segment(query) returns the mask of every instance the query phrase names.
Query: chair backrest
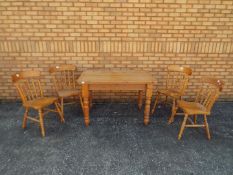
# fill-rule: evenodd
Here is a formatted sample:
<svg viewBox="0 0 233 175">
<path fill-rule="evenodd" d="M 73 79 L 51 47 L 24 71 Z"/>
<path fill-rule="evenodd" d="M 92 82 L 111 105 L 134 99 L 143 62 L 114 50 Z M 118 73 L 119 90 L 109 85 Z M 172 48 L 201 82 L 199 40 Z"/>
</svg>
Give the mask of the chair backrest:
<svg viewBox="0 0 233 175">
<path fill-rule="evenodd" d="M 53 76 L 53 80 L 55 88 L 58 92 L 58 90 L 67 89 L 75 89 L 76 87 L 76 73 L 75 75 L 76 70 L 76 66 L 74 65 L 61 65 L 59 66 L 51 67 L 49 70 L 49 71 Z"/>
<path fill-rule="evenodd" d="M 217 99 L 219 95 L 223 88 L 224 82 L 221 80 L 214 78 L 206 77 L 202 77 L 201 80 L 202 85 L 199 90 L 197 94 L 195 102 L 197 102 L 201 104 L 206 107 L 207 110 L 210 111 L 213 105 Z"/>
<path fill-rule="evenodd" d="M 23 102 L 24 103 L 27 101 L 35 100 L 35 99 L 43 97 L 43 91 L 41 86 L 40 77 L 40 72 L 38 71 L 25 71 L 23 72 L 17 73 L 13 75 L 12 76 L 12 80 L 18 91 Z"/>
<path fill-rule="evenodd" d="M 182 67 L 174 65 L 170 66 L 168 66 L 167 71 L 166 87 L 167 89 L 171 89 L 177 92 L 181 95 L 183 95 L 188 85 L 189 78 L 192 74 L 192 69 L 187 67 Z"/>
</svg>

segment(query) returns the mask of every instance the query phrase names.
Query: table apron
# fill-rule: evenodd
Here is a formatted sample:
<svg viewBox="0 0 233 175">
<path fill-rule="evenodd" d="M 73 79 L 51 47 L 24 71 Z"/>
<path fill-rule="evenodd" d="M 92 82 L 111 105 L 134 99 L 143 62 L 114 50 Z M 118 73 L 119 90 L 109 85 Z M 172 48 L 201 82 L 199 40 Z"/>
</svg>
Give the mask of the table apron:
<svg viewBox="0 0 233 175">
<path fill-rule="evenodd" d="M 144 90 L 146 89 L 146 85 L 148 84 L 89 84 L 88 86 L 90 91 L 91 90 L 99 90 L 97 91 L 101 90 L 99 91 L 104 90 Z"/>
</svg>

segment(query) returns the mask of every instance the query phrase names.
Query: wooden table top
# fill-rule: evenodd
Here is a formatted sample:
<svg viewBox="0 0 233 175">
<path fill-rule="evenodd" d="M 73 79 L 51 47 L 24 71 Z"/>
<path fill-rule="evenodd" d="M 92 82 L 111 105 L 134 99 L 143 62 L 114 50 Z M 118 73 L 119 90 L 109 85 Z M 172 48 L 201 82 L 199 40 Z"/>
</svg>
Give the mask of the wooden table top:
<svg viewBox="0 0 233 175">
<path fill-rule="evenodd" d="M 84 71 L 78 79 L 78 83 L 83 84 L 85 83 L 90 84 L 139 84 L 153 83 L 154 81 L 153 77 L 152 76 L 149 72 L 141 71 L 114 71 L 100 70 L 94 71 L 96 70 L 87 70 L 89 71 Z"/>
</svg>

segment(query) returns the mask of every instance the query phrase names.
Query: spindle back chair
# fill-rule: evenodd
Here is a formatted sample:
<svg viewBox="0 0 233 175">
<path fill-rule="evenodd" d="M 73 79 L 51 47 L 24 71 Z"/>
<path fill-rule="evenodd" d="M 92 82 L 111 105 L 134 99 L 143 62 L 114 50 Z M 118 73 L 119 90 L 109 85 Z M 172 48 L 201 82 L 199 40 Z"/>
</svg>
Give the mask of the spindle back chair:
<svg viewBox="0 0 233 175">
<path fill-rule="evenodd" d="M 169 90 L 176 92 L 177 92 L 180 96 L 184 94 L 185 90 L 187 89 L 189 78 L 192 73 L 192 69 L 187 67 L 181 67 L 173 65 L 172 66 L 168 66 L 167 76 L 166 81 L 166 89 Z"/>
<path fill-rule="evenodd" d="M 60 100 L 60 105 L 59 103 L 63 114 L 64 112 L 64 104 L 71 104 L 74 102 L 68 103 L 64 103 L 64 98 L 67 98 L 79 96 L 81 105 L 82 107 L 82 99 L 79 92 L 77 83 L 76 81 L 78 77 L 76 67 L 75 65 L 60 65 L 58 66 L 50 67 L 49 71 L 50 73 L 53 77 L 53 83 L 58 96 Z"/>
<path fill-rule="evenodd" d="M 209 140 L 210 138 L 209 126 L 207 120 L 207 116 L 210 115 L 213 105 L 219 96 L 219 95 L 223 88 L 224 82 L 221 80 L 215 78 L 203 77 L 200 82 L 202 84 L 199 89 L 194 102 L 189 102 L 181 100 L 180 99 L 177 103 L 177 107 L 175 109 L 175 114 L 178 108 L 183 109 L 184 113 L 184 119 L 177 139 L 181 139 L 185 127 L 204 127 L 206 131 L 207 137 Z M 197 119 L 198 115 L 203 116 L 204 116 L 204 123 L 202 124 L 197 124 Z M 189 117 L 192 116 L 195 118 L 193 120 Z M 187 124 L 187 119 L 190 123 L 191 124 Z"/>
<path fill-rule="evenodd" d="M 40 72 L 38 71 L 24 71 L 26 72 L 22 72 L 12 75 L 12 80 L 15 86 L 18 91 L 21 98 L 24 106 L 26 110 L 24 116 L 22 127 L 26 128 L 27 119 L 31 120 L 32 121 L 40 123 L 41 133 L 43 137 L 45 136 L 44 121 L 44 115 L 49 112 L 55 112 L 59 114 L 62 123 L 64 120 L 61 110 L 58 105 L 58 99 L 54 97 L 44 97 L 43 91 L 40 80 Z M 38 111 L 39 115 L 38 120 L 36 117 L 32 117 L 28 116 L 29 110 L 32 108 Z M 54 110 L 46 108 L 47 106 L 54 104 L 56 109 Z"/>
<path fill-rule="evenodd" d="M 40 76 L 40 72 L 36 71 L 29 71 L 25 72 L 21 72 L 17 74 L 12 75 L 12 80 L 18 91 L 22 100 L 23 104 L 24 104 L 28 101 L 30 101 L 38 98 L 42 98 L 44 95 L 41 87 Z"/>
<path fill-rule="evenodd" d="M 218 97 L 223 88 L 224 83 L 222 82 L 224 81 L 214 78 L 203 77 L 201 80 L 202 85 L 197 94 L 195 101 L 197 103 L 199 103 L 205 107 L 208 112 L 210 112 L 212 107 L 214 103 Z"/>
<path fill-rule="evenodd" d="M 76 80 L 76 66 L 74 65 L 61 65 L 59 66 L 51 67 L 49 70 L 50 73 L 53 74 L 53 80 L 55 88 L 57 91 L 67 89 L 76 89 L 77 85 Z"/>
<path fill-rule="evenodd" d="M 174 111 L 176 100 L 181 99 L 181 96 L 183 96 L 188 85 L 189 79 L 192 74 L 192 69 L 187 67 L 182 67 L 174 65 L 172 65 L 167 67 L 167 73 L 166 82 L 165 80 L 166 85 L 164 89 L 159 89 L 156 94 L 157 95 L 151 113 L 153 114 L 155 111 L 160 96 L 163 95 L 165 96 L 165 102 L 167 102 L 167 98 L 170 97 L 172 98 L 172 112 Z M 173 122 L 169 120 L 169 123 Z"/>
</svg>

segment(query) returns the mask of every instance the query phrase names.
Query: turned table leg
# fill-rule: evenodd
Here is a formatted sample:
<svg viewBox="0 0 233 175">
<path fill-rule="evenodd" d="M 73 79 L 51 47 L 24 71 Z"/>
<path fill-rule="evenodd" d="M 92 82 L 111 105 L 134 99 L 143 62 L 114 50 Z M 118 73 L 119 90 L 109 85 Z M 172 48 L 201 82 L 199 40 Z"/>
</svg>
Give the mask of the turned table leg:
<svg viewBox="0 0 233 175">
<path fill-rule="evenodd" d="M 86 126 L 89 126 L 90 122 L 89 113 L 89 91 L 88 84 L 82 84 L 82 88 L 83 104 L 84 120 Z"/>
<path fill-rule="evenodd" d="M 145 103 L 144 118 L 144 124 L 147 125 L 149 124 L 150 107 L 151 103 L 152 91 L 152 84 L 147 84 L 146 87 L 146 99 Z"/>
</svg>

